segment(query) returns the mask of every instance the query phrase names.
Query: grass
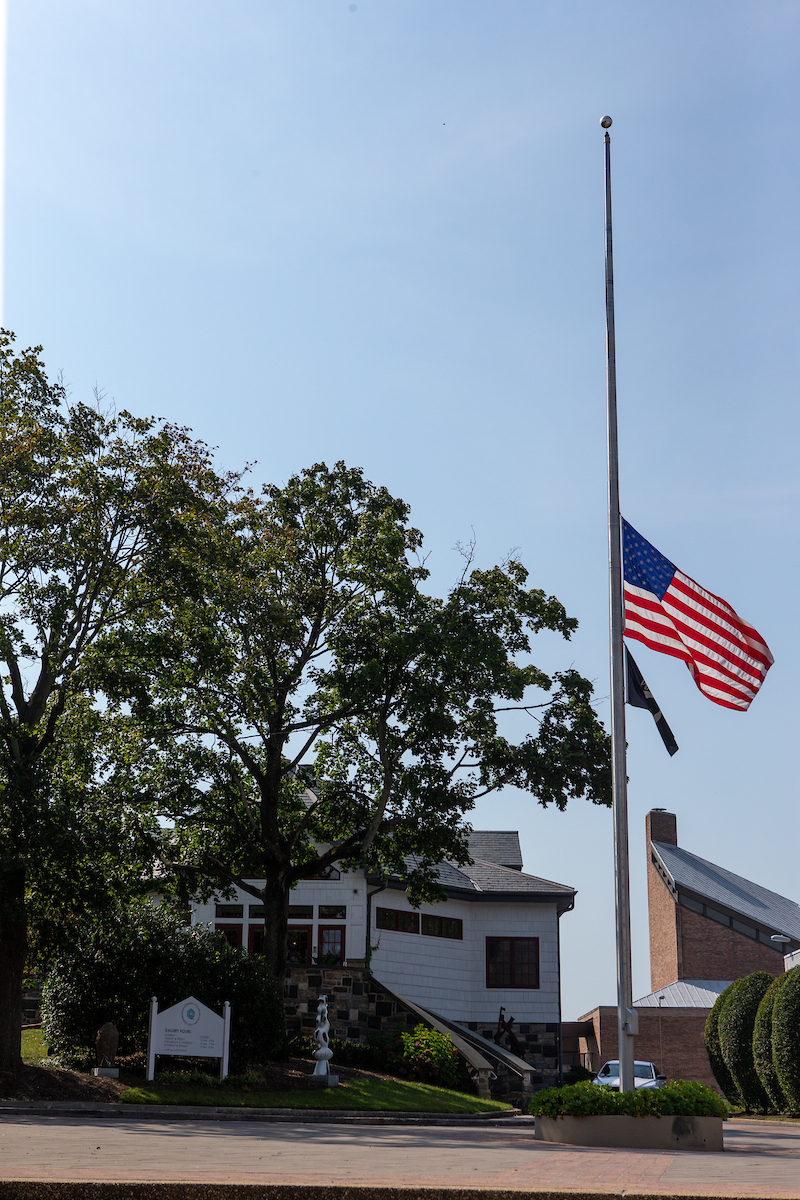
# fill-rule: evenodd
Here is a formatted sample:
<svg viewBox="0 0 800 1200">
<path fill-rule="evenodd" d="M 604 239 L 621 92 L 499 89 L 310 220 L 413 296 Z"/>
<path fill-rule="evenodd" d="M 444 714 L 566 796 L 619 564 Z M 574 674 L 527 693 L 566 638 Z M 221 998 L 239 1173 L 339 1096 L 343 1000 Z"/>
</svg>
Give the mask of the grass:
<svg viewBox="0 0 800 1200">
<path fill-rule="evenodd" d="M 43 1058 L 47 1057 L 47 1048 L 44 1041 L 44 1037 L 41 1029 L 23 1029 L 21 1040 L 21 1052 L 23 1061 L 28 1065 L 37 1066 Z"/>
<path fill-rule="evenodd" d="M 236 1090 L 224 1088 L 160 1086 L 156 1083 L 129 1088 L 120 1097 L 120 1103 L 192 1105 L 224 1107 L 390 1111 L 453 1113 L 501 1112 L 510 1109 L 509 1105 L 496 1101 L 484 1100 L 476 1096 L 416 1082 L 397 1080 L 353 1079 L 336 1087 L 323 1090 L 273 1092 Z"/>
</svg>

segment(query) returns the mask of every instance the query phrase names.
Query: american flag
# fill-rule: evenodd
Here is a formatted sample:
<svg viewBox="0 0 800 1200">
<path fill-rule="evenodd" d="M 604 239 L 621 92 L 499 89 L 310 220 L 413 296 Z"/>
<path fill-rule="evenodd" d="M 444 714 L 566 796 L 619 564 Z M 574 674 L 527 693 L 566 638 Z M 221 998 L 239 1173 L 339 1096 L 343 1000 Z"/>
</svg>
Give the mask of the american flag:
<svg viewBox="0 0 800 1200">
<path fill-rule="evenodd" d="M 763 638 L 722 599 L 701 587 L 659 552 L 627 522 L 623 520 L 623 563 L 625 618 L 625 635 L 642 642 L 650 648 L 685 660 L 701 692 L 717 704 L 739 710 L 747 710 L 774 660 Z"/>
</svg>

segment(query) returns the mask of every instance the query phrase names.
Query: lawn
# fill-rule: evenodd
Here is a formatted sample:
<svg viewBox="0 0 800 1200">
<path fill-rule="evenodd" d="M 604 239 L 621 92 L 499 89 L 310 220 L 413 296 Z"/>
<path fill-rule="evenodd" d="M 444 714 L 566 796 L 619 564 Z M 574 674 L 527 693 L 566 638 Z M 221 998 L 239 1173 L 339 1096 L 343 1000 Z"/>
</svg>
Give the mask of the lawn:
<svg viewBox="0 0 800 1200">
<path fill-rule="evenodd" d="M 342 1083 L 337 1087 L 323 1090 L 271 1092 L 239 1091 L 224 1087 L 190 1087 L 160 1086 L 156 1083 L 129 1088 L 120 1095 L 120 1103 L 161 1104 L 267 1108 L 461 1113 L 498 1112 L 511 1109 L 509 1105 L 497 1101 L 485 1100 L 472 1095 L 411 1081 L 357 1078 Z"/>
<path fill-rule="evenodd" d="M 37 1066 L 43 1058 L 47 1057 L 47 1049 L 45 1045 L 42 1029 L 23 1029 L 21 1039 L 21 1052 L 23 1060 L 28 1065 Z"/>
</svg>

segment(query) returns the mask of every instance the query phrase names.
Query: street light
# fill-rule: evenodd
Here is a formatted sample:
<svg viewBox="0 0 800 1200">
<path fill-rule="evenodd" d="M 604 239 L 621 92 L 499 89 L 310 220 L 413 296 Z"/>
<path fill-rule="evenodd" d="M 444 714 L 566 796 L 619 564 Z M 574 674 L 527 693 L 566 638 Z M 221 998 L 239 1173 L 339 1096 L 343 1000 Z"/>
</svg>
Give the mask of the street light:
<svg viewBox="0 0 800 1200">
<path fill-rule="evenodd" d="M 786 948 L 792 939 L 789 935 L 777 933 L 772 935 L 770 939 L 777 950 L 785 953 Z"/>
</svg>

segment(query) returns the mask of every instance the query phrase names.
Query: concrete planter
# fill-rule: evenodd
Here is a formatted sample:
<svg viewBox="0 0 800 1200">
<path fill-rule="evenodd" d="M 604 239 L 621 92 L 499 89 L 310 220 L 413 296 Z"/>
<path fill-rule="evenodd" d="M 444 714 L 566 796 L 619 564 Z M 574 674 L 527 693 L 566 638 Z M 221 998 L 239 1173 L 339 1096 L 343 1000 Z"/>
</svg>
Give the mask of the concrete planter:
<svg viewBox="0 0 800 1200">
<path fill-rule="evenodd" d="M 656 1116 L 595 1115 L 574 1117 L 568 1116 L 553 1118 L 535 1116 L 535 1138 L 541 1140 L 583 1146 L 713 1151 L 723 1151 L 722 1119 L 718 1117 Z"/>
</svg>

